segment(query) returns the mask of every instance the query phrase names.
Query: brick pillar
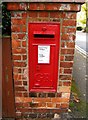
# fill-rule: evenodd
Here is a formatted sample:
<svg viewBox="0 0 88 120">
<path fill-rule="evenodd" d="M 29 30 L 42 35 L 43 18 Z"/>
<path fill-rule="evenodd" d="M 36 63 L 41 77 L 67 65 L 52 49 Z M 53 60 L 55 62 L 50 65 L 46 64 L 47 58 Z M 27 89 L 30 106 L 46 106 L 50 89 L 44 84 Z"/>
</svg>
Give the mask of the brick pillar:
<svg viewBox="0 0 88 120">
<path fill-rule="evenodd" d="M 33 117 L 31 118 L 38 117 L 53 117 L 54 113 L 58 113 L 65 112 L 68 110 L 69 106 L 70 95 L 72 76 L 72 72 L 74 53 L 75 45 L 76 25 L 76 13 L 81 10 L 80 9 L 80 2 L 76 3 L 66 3 L 62 2 L 58 3 L 45 3 L 16 3 L 12 2 L 14 3 L 8 3 L 8 10 L 11 10 L 11 19 L 12 39 L 12 51 L 13 65 L 14 85 L 15 94 L 16 112 L 17 117 Z M 61 43 L 60 48 L 60 52 L 59 56 L 60 60 L 59 64 L 60 66 L 59 70 L 58 83 L 58 88 L 56 93 L 52 93 L 42 92 L 31 93 L 28 89 L 29 84 L 28 67 L 28 22 L 37 22 L 35 21 L 42 22 L 60 22 L 60 39 Z"/>
</svg>

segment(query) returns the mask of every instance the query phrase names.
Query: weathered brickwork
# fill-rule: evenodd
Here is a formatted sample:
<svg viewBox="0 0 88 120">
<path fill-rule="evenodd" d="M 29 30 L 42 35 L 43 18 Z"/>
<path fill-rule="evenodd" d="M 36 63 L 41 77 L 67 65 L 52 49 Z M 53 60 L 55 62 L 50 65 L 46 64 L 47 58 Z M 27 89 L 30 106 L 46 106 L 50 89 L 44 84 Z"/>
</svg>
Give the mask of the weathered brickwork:
<svg viewBox="0 0 88 120">
<path fill-rule="evenodd" d="M 15 97 L 16 109 L 16 113 L 17 117 L 33 117 L 31 118 L 40 117 L 53 117 L 54 113 L 58 113 L 67 111 L 69 107 L 70 92 L 71 86 L 72 76 L 72 72 L 74 53 L 75 44 L 76 26 L 76 15 L 77 11 L 80 11 L 80 4 L 74 4 L 68 3 L 70 4 L 54 3 L 8 3 L 8 9 L 11 10 L 11 19 L 12 39 L 12 49 L 13 67 L 14 83 Z M 58 86 L 57 93 L 29 93 L 28 89 L 29 85 L 28 72 L 28 22 L 37 22 L 35 21 L 44 22 L 60 22 L 60 39 L 61 43 L 60 48 L 60 52 L 59 59 L 60 57 L 59 66 L 60 64 L 59 73 L 60 71 L 58 78 Z"/>
</svg>

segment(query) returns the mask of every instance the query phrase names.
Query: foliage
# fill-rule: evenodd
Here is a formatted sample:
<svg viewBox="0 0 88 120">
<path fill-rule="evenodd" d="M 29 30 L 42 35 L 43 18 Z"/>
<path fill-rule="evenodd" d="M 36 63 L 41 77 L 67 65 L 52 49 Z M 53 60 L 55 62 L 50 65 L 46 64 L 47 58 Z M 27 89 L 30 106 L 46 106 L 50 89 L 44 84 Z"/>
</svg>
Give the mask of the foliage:
<svg viewBox="0 0 88 120">
<path fill-rule="evenodd" d="M 7 5 L 8 4 L 4 3 L 2 5 L 2 34 L 5 35 L 10 35 L 11 33 L 11 17 L 9 16 L 11 16 L 9 11 L 7 9 Z"/>
<path fill-rule="evenodd" d="M 69 105 L 70 108 L 75 106 L 75 104 L 72 100 Z"/>
<path fill-rule="evenodd" d="M 86 26 L 88 15 L 88 10 L 87 9 L 88 3 L 86 1 L 86 3 L 82 5 L 81 10 L 77 15 L 77 26 L 81 26 L 83 28 L 87 27 Z"/>
<path fill-rule="evenodd" d="M 79 31 L 81 31 L 83 28 L 80 26 L 78 26 L 77 29 Z"/>
</svg>

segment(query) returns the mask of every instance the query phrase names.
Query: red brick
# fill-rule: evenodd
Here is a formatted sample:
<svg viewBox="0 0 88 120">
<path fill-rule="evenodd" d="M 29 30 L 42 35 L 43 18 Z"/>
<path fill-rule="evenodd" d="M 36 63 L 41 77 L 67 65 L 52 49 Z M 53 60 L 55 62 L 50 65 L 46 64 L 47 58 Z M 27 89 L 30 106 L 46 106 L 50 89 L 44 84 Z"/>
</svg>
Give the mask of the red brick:
<svg viewBox="0 0 88 120">
<path fill-rule="evenodd" d="M 22 60 L 26 60 L 27 59 L 27 55 L 22 55 Z"/>
<path fill-rule="evenodd" d="M 38 6 L 38 4 L 34 3 L 30 3 L 29 6 L 30 4 L 29 9 L 32 10 L 37 10 Z"/>
<path fill-rule="evenodd" d="M 70 48 L 74 48 L 75 46 L 75 42 L 67 42 L 67 47 Z"/>
<path fill-rule="evenodd" d="M 57 97 L 62 97 L 62 93 L 60 91 L 58 94 L 57 92 Z"/>
<path fill-rule="evenodd" d="M 47 107 L 52 108 L 56 107 L 55 106 L 55 103 L 47 103 Z"/>
<path fill-rule="evenodd" d="M 21 73 L 22 70 L 19 68 L 15 68 L 14 66 L 13 71 L 15 73 Z"/>
<path fill-rule="evenodd" d="M 65 47 L 65 42 L 61 42 L 61 47 Z"/>
<path fill-rule="evenodd" d="M 12 40 L 12 48 L 16 49 L 17 48 L 21 47 L 21 42 L 17 40 Z"/>
<path fill-rule="evenodd" d="M 16 103 L 16 107 L 25 107 L 23 108 L 28 107 L 29 107 L 29 104 L 27 103 Z"/>
<path fill-rule="evenodd" d="M 79 11 L 80 9 L 80 5 L 76 4 L 70 4 L 70 9 L 73 11 Z"/>
<path fill-rule="evenodd" d="M 22 81 L 17 81 L 16 79 L 15 84 L 15 85 L 19 85 L 22 86 Z"/>
<path fill-rule="evenodd" d="M 11 17 L 15 17 L 14 11 L 12 12 L 11 13 Z"/>
<path fill-rule="evenodd" d="M 60 61 L 64 61 L 64 56 L 60 56 Z"/>
<path fill-rule="evenodd" d="M 23 12 L 22 15 L 23 18 L 26 18 L 27 16 L 27 12 Z"/>
<path fill-rule="evenodd" d="M 22 86 L 15 86 L 15 90 L 18 91 L 28 91 Z"/>
<path fill-rule="evenodd" d="M 59 86 L 58 90 L 59 89 L 59 92 L 62 92 L 62 93 L 70 93 L 71 90 L 71 86 Z M 62 102 L 69 102 L 69 98 L 65 98 L 68 99 L 68 101 L 64 101 L 62 100 Z M 61 98 L 62 99 L 62 98 Z M 61 102 L 61 101 L 60 102 Z"/>
<path fill-rule="evenodd" d="M 24 62 L 15 62 L 13 63 L 15 67 L 26 67 L 26 63 Z"/>
<path fill-rule="evenodd" d="M 27 4 L 25 3 L 19 3 L 19 10 L 27 10 Z"/>
<path fill-rule="evenodd" d="M 59 79 L 60 77 L 60 80 L 72 80 L 72 79 L 71 75 L 60 75 Z"/>
<path fill-rule="evenodd" d="M 36 98 L 35 97 L 34 102 L 51 102 L 51 99 L 49 98 Z"/>
<path fill-rule="evenodd" d="M 15 3 L 8 3 L 7 5 L 7 9 L 10 10 L 18 10 L 19 8 L 19 4 Z"/>
<path fill-rule="evenodd" d="M 16 107 L 20 107 L 23 106 L 23 103 L 15 103 Z"/>
<path fill-rule="evenodd" d="M 20 77 L 22 76 L 18 74 L 14 74 L 14 80 L 21 80 L 22 77 Z"/>
<path fill-rule="evenodd" d="M 45 10 L 45 4 L 43 3 L 38 3 L 38 9 L 41 10 Z"/>
<path fill-rule="evenodd" d="M 75 34 L 71 34 L 70 37 L 71 42 L 73 40 L 75 40 L 76 36 Z"/>
<path fill-rule="evenodd" d="M 29 17 L 28 20 L 29 21 L 49 21 L 49 19 L 52 21 L 56 20 L 55 23 L 58 20 L 61 20 L 61 24 L 62 28 L 61 29 L 61 33 L 62 35 L 61 40 L 63 40 L 61 43 L 61 49 L 60 62 L 61 60 L 60 66 L 61 64 L 60 71 L 60 76 L 59 87 L 58 87 L 62 94 L 63 93 L 70 92 L 70 88 L 72 76 L 71 77 L 72 69 L 69 68 L 72 68 L 73 64 L 73 62 L 65 62 L 68 61 L 73 61 L 73 57 L 72 54 L 74 54 L 74 49 L 66 49 L 69 48 L 73 48 L 75 47 L 73 42 L 66 41 L 64 40 L 69 40 L 71 41 L 75 39 L 74 33 L 75 35 L 76 28 L 71 26 L 77 25 L 76 24 L 75 18 L 76 20 L 76 13 L 68 12 L 57 12 L 61 6 L 61 4 L 59 3 L 49 3 L 49 5 L 46 3 L 25 3 L 29 5 L 30 5 L 29 8 L 25 5 L 24 4 L 20 4 L 20 6 L 18 9 L 24 10 L 25 8 L 31 10 L 26 12 L 28 13 L 22 11 L 20 15 L 19 13 L 17 16 L 19 18 L 16 18 L 16 15 L 17 14 L 13 15 L 15 18 L 16 19 L 12 18 L 12 23 L 13 27 L 15 27 L 12 31 L 18 33 L 13 35 L 12 34 L 12 39 L 15 40 L 20 41 L 22 46 L 21 46 L 22 48 L 13 49 L 13 59 L 16 60 L 22 60 L 22 62 L 15 62 L 14 60 L 14 67 L 15 67 L 14 71 L 15 75 L 17 75 L 17 73 L 21 73 L 24 78 L 22 78 L 22 80 L 17 76 L 15 76 L 15 95 L 18 96 L 24 96 L 23 101 L 20 97 L 19 102 L 23 103 L 27 103 L 21 106 L 24 108 L 18 109 L 20 106 L 19 104 L 17 110 L 23 112 L 27 111 L 28 112 L 30 111 L 29 108 L 25 109 L 24 107 L 31 107 L 29 106 L 31 105 L 27 106 L 27 104 L 33 102 L 34 100 L 34 102 L 38 103 L 37 106 L 38 107 L 48 107 L 52 108 L 55 107 L 59 109 L 60 107 L 65 108 L 67 108 L 67 104 L 64 104 L 64 102 L 70 102 L 66 99 L 60 98 L 62 96 L 60 96 L 57 98 L 49 98 L 51 97 L 45 98 L 33 98 L 33 100 L 32 102 L 32 97 L 30 101 L 29 103 L 29 101 L 28 92 L 26 88 L 28 86 L 27 82 L 27 78 L 23 75 L 23 68 L 20 67 L 26 67 L 26 62 L 23 62 L 27 60 L 27 53 L 26 48 L 24 49 L 23 47 L 26 47 L 26 41 L 23 40 L 26 40 L 26 34 L 20 33 L 22 32 L 26 32 L 27 30 L 26 24 L 27 25 L 26 21 L 27 19 L 25 18 Z M 19 17 L 21 17 L 25 20 L 23 22 L 22 19 Z M 20 69 L 21 70 L 16 69 L 18 66 Z M 43 11 L 36 11 L 38 10 L 42 10 Z M 50 14 L 50 17 L 52 18 L 49 18 L 49 14 Z M 59 19 L 54 19 L 56 18 L 61 18 Z M 77 7 L 74 7 L 73 10 Z M 19 54 L 21 54 L 20 58 L 19 55 Z M 65 55 L 66 53 L 67 55 L 67 56 Z M 68 55 L 69 53 L 70 55 L 70 56 Z M 24 98 L 27 98 L 26 100 Z M 60 103 L 63 102 L 63 104 Z M 46 11 L 43 10 L 45 10 L 46 8 Z M 46 17 L 48 18 L 43 18 Z M 17 13 L 16 11 L 15 13 Z M 63 26 L 64 24 L 64 28 Z M 14 46 L 16 46 L 15 44 Z M 57 95 L 56 93 L 55 95 Z M 52 101 L 50 100 L 52 99 Z M 47 11 L 48 10 L 50 11 Z M 40 17 L 42 18 L 39 18 Z M 15 54 L 17 55 L 14 55 Z M 19 71 L 21 72 L 18 72 Z M 33 113 L 33 110 L 32 111 Z M 35 111 L 36 113 L 36 110 Z"/>
<path fill-rule="evenodd" d="M 44 103 L 38 103 L 38 107 L 46 107 L 46 103 L 42 102 Z"/>
<path fill-rule="evenodd" d="M 62 97 L 65 98 L 70 98 L 70 93 L 62 93 Z"/>
<path fill-rule="evenodd" d="M 29 11 L 28 13 L 28 17 L 37 17 L 38 16 L 38 12 L 34 11 Z"/>
<path fill-rule="evenodd" d="M 56 109 L 51 109 L 51 112 L 54 113 L 58 113 L 59 114 L 64 112 L 65 114 L 66 110 L 64 109 L 54 108 Z"/>
<path fill-rule="evenodd" d="M 14 18 L 18 17 L 22 17 L 22 12 L 17 12 L 13 11 L 12 13 L 11 11 L 11 17 L 16 17 Z"/>
<path fill-rule="evenodd" d="M 21 55 L 13 55 L 13 60 L 21 60 Z"/>
<path fill-rule="evenodd" d="M 50 4 L 45 4 L 45 9 L 48 10 L 53 10 L 54 6 L 52 3 L 48 3 Z M 57 6 L 58 6 L 58 5 L 57 4 Z"/>
<path fill-rule="evenodd" d="M 48 17 L 49 13 L 44 11 L 43 12 L 39 12 L 39 17 Z"/>
<path fill-rule="evenodd" d="M 61 108 L 68 108 L 69 106 L 69 104 L 67 103 L 62 103 L 61 106 Z"/>
<path fill-rule="evenodd" d="M 66 16 L 66 12 L 60 12 L 61 16 L 62 19 L 63 17 L 63 20 Z"/>
<path fill-rule="evenodd" d="M 27 81 L 23 81 L 23 85 L 27 85 Z"/>
<path fill-rule="evenodd" d="M 22 76 L 22 80 L 26 80 L 27 77 L 25 76 L 28 76 L 23 74 Z"/>
<path fill-rule="evenodd" d="M 69 34 L 62 34 L 61 39 L 64 40 L 69 40 Z"/>
<path fill-rule="evenodd" d="M 20 32 L 21 30 L 20 26 L 16 25 L 12 25 L 11 28 L 12 32 Z"/>
<path fill-rule="evenodd" d="M 62 27 L 62 33 L 64 34 L 65 33 L 67 28 L 66 27 Z"/>
<path fill-rule="evenodd" d="M 20 49 L 12 49 L 12 53 L 15 54 L 25 54 L 26 53 L 26 49 L 22 48 Z"/>
<path fill-rule="evenodd" d="M 74 54 L 74 49 L 61 49 L 61 54 Z"/>
<path fill-rule="evenodd" d="M 72 69 L 64 69 L 64 73 L 67 74 L 72 74 Z"/>
<path fill-rule="evenodd" d="M 76 20 L 69 19 L 71 20 L 67 19 L 69 20 L 63 20 L 63 22 L 62 26 L 76 26 Z"/>
<path fill-rule="evenodd" d="M 50 111 L 50 109 L 44 108 L 35 109 L 37 108 L 33 109 L 32 108 L 32 112 L 37 113 L 35 112 L 40 113 L 49 113 Z"/>
<path fill-rule="evenodd" d="M 18 68 L 13 67 L 13 73 L 18 73 Z"/>
<path fill-rule="evenodd" d="M 66 18 L 71 19 L 76 19 L 76 13 L 72 12 L 69 12 L 66 14 Z"/>
<path fill-rule="evenodd" d="M 28 92 L 23 92 L 23 97 L 28 97 Z"/>
<path fill-rule="evenodd" d="M 25 33 L 21 33 L 19 34 L 18 35 L 18 39 L 24 39 L 24 38 L 26 34 Z"/>
<path fill-rule="evenodd" d="M 21 31 L 24 32 L 26 32 L 26 26 L 24 25 L 21 26 Z"/>
<path fill-rule="evenodd" d="M 58 102 L 58 104 L 56 104 L 56 108 L 61 108 L 61 106 Z"/>
<path fill-rule="evenodd" d="M 74 57 L 75 56 L 65 56 L 65 61 L 73 61 Z"/>
<path fill-rule="evenodd" d="M 18 68 L 18 73 L 21 73 L 22 71 L 22 69 L 20 68 Z"/>
<path fill-rule="evenodd" d="M 32 103 L 34 102 L 30 103 L 30 107 L 33 108 L 38 108 L 38 104 L 40 103 Z"/>
<path fill-rule="evenodd" d="M 61 80 L 60 82 L 59 80 L 59 86 L 62 86 L 63 85 Z"/>
<path fill-rule="evenodd" d="M 63 102 L 68 102 L 70 100 L 67 98 L 51 98 L 51 100 L 53 103 L 57 103 L 60 102 L 58 103 Z"/>
<path fill-rule="evenodd" d="M 25 25 L 26 23 L 26 18 L 21 19 L 23 20 L 17 20 L 19 21 L 21 25 Z"/>
<path fill-rule="evenodd" d="M 66 13 L 65 12 L 61 12 L 53 11 L 54 12 L 50 12 L 50 17 L 52 18 L 56 18 L 54 17 L 59 18 L 65 18 L 66 17 Z"/>
<path fill-rule="evenodd" d="M 45 9 L 48 10 L 58 10 L 61 6 L 61 4 L 53 3 L 49 3 L 45 5 Z"/>
<path fill-rule="evenodd" d="M 21 112 L 21 117 L 23 114 L 23 112 L 28 112 L 27 109 L 27 108 L 20 107 L 19 109 L 17 106 L 16 111 L 17 112 Z M 18 118 L 18 120 L 19 120 L 19 119 Z"/>
<path fill-rule="evenodd" d="M 69 81 L 67 82 L 63 82 L 63 86 L 71 86 L 71 82 Z"/>
<path fill-rule="evenodd" d="M 32 102 L 32 98 L 28 97 L 16 97 L 16 103 L 27 103 Z"/>
<path fill-rule="evenodd" d="M 63 73 L 64 70 L 63 67 L 60 67 L 60 73 Z"/>
<path fill-rule="evenodd" d="M 61 18 L 61 14 L 58 12 L 50 12 L 50 17 L 53 18 Z"/>
<path fill-rule="evenodd" d="M 15 91 L 15 96 L 18 97 L 22 97 L 22 92 Z"/>
<path fill-rule="evenodd" d="M 61 99 L 59 98 L 51 98 L 51 102 L 53 103 L 57 103 L 60 102 Z"/>
<path fill-rule="evenodd" d="M 26 41 L 22 41 L 22 47 L 26 47 Z"/>
<path fill-rule="evenodd" d="M 16 33 L 12 33 L 12 40 L 15 40 L 13 39 L 17 40 L 18 36 Z"/>
<path fill-rule="evenodd" d="M 25 25 L 26 23 L 26 19 L 15 18 L 14 17 L 11 21 L 13 25 Z"/>
<path fill-rule="evenodd" d="M 73 66 L 73 62 L 60 62 L 60 67 L 69 68 Z"/>
<path fill-rule="evenodd" d="M 67 28 L 67 33 L 75 33 L 76 31 L 76 27 L 74 28 Z"/>
</svg>

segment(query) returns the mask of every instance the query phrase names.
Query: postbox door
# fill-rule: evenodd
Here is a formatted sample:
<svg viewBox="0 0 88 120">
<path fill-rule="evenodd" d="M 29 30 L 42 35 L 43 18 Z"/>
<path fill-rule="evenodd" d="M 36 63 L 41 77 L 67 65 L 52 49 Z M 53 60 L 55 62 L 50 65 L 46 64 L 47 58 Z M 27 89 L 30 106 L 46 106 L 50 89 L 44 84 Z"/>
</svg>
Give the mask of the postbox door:
<svg viewBox="0 0 88 120">
<path fill-rule="evenodd" d="M 42 23 L 41 24 L 37 23 L 36 24 L 30 23 L 29 26 L 29 90 L 32 91 L 50 91 L 55 92 L 57 88 L 58 69 L 58 63 L 59 47 L 59 26 L 54 24 L 50 24 L 50 25 Z M 46 27 L 46 31 L 45 29 Z M 43 30 L 45 31 L 42 31 Z"/>
</svg>

